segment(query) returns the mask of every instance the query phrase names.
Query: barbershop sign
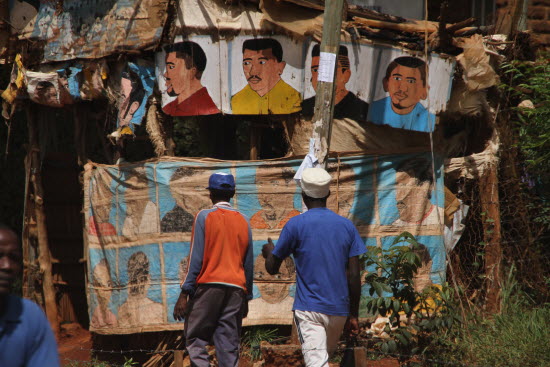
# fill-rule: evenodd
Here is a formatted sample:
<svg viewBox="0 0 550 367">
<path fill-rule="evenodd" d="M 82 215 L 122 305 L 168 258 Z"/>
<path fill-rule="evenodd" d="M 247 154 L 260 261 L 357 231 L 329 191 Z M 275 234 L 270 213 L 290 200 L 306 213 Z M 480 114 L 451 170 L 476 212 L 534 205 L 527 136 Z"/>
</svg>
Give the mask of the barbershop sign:
<svg viewBox="0 0 550 367">
<path fill-rule="evenodd" d="M 431 54 L 427 57 L 416 56 L 396 48 L 363 44 L 342 43 L 337 54 L 328 55 L 321 53 L 316 42 L 296 42 L 285 36 L 238 36 L 228 40 L 213 41 L 210 36 L 194 36 L 186 39 L 180 38 L 173 44 L 165 46 L 156 56 L 156 78 L 162 97 L 163 111 L 167 114 L 177 116 L 211 115 L 220 113 L 240 115 L 255 115 L 300 113 L 307 118 L 313 115 L 315 91 L 318 79 L 326 76 L 326 60 L 336 65 L 336 72 L 329 76 L 336 82 L 335 117 L 385 124 L 398 128 L 427 132 L 432 131 L 436 121 L 436 115 L 444 109 L 450 94 L 454 63 L 452 59 L 445 59 L 436 54 Z"/>
</svg>

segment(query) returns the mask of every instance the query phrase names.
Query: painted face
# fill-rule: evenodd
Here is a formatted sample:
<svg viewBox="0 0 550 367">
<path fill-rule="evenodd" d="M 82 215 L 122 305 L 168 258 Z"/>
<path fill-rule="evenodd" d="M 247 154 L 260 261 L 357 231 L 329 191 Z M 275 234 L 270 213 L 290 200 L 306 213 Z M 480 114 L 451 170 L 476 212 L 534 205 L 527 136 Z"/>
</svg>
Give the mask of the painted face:
<svg viewBox="0 0 550 367">
<path fill-rule="evenodd" d="M 110 274 L 107 266 L 103 263 L 99 263 L 99 264 L 95 266 L 93 273 L 94 279 L 94 286 L 96 287 L 95 291 L 97 296 L 100 300 L 104 302 L 108 302 L 111 296 L 112 291 L 111 290 L 112 286 L 113 286 Z"/>
<path fill-rule="evenodd" d="M 271 49 L 256 51 L 245 49 L 243 55 L 243 72 L 252 90 L 256 91 L 258 95 L 263 96 L 269 92 L 279 80 L 286 64 L 284 61 L 278 62 L 273 54 Z"/>
<path fill-rule="evenodd" d="M 7 229 L 1 229 L 0 232 L 0 296 L 9 294 L 13 283 L 20 273 L 22 266 L 22 254 L 16 234 L 12 231 Z"/>
<path fill-rule="evenodd" d="M 177 57 L 175 52 L 167 53 L 166 60 L 166 71 L 164 74 L 166 81 L 167 94 L 170 96 L 176 96 L 182 93 L 188 89 L 192 81 L 196 79 L 197 68 L 193 67 L 188 69 L 184 59 Z"/>
<path fill-rule="evenodd" d="M 355 174 L 352 168 L 348 166 L 341 166 L 338 181 L 338 186 L 337 188 L 338 166 L 330 162 L 328 166 L 328 171 L 333 178 L 331 185 L 331 194 L 327 200 L 327 207 L 338 214 L 345 217 L 349 217 L 350 211 L 354 201 L 355 195 Z"/>
<path fill-rule="evenodd" d="M 422 264 L 417 270 L 413 277 L 413 282 L 415 292 L 421 292 L 427 287 L 432 284 L 431 277 L 430 278 L 433 261 L 429 260 L 431 261 Z"/>
<path fill-rule="evenodd" d="M 205 188 L 208 184 L 208 179 L 211 173 L 210 171 L 206 170 L 197 169 L 193 175 L 182 177 L 174 181 L 170 181 L 169 186 L 171 194 L 175 200 L 177 205 L 182 208 L 193 214 L 203 209 L 210 208 L 212 203 L 209 197 L 209 192 Z"/>
<path fill-rule="evenodd" d="M 36 97 L 38 101 L 42 104 L 47 105 L 56 105 L 58 104 L 58 100 L 57 91 L 54 86 L 48 86 L 50 87 L 46 87 L 38 88 L 36 90 Z"/>
<path fill-rule="evenodd" d="M 283 178 L 283 171 L 281 168 L 273 167 L 261 167 L 257 169 L 256 176 L 256 184 L 258 186 L 258 200 L 263 209 L 277 209 L 277 203 L 292 203 L 295 191 L 295 185 L 293 180 Z"/>
<path fill-rule="evenodd" d="M 420 70 L 419 68 L 411 68 L 399 65 L 392 71 L 388 80 L 384 80 L 384 88 L 390 95 L 393 110 L 398 114 L 404 115 L 410 113 L 419 101 L 427 98 L 427 89 L 422 80 Z"/>
<path fill-rule="evenodd" d="M 431 207 L 431 203 L 429 199 L 429 195 L 432 188 L 430 182 L 424 182 L 420 185 L 417 184 L 415 178 L 410 176 L 405 172 L 398 172 L 396 175 L 396 198 L 400 219 L 409 223 L 420 223 L 426 213 Z"/>
<path fill-rule="evenodd" d="M 339 59 L 336 74 L 336 89 L 345 89 L 345 86 L 349 80 L 351 76 L 351 72 L 349 67 L 344 68 Z M 311 83 L 315 91 L 317 89 L 318 81 L 319 56 L 313 56 L 311 63 L 311 75 L 312 73 Z"/>
</svg>

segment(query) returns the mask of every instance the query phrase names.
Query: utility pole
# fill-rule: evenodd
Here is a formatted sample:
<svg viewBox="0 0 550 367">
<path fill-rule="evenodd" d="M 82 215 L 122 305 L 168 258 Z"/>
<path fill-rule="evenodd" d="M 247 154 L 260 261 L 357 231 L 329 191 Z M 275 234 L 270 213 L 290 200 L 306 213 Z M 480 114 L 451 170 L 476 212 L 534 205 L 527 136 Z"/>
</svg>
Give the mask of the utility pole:
<svg viewBox="0 0 550 367">
<path fill-rule="evenodd" d="M 318 83 L 316 91 L 314 114 L 312 122 L 313 126 L 312 137 L 315 141 L 314 146 L 315 155 L 317 158 L 321 167 L 326 167 L 330 144 L 334 106 L 335 78 L 338 60 L 338 53 L 340 44 L 342 20 L 344 4 L 344 0 L 325 0 L 322 39 L 320 47 L 320 54 L 318 74 Z"/>
</svg>

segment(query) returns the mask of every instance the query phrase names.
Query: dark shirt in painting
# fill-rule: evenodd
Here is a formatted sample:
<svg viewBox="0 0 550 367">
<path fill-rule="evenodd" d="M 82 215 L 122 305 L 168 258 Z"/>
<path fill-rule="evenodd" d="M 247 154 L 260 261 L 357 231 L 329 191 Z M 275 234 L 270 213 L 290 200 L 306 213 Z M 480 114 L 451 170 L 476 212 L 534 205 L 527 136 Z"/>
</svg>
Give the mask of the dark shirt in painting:
<svg viewBox="0 0 550 367">
<path fill-rule="evenodd" d="M 191 232 L 193 223 L 194 221 L 194 217 L 184 209 L 178 206 L 176 206 L 164 216 L 161 221 L 161 232 Z"/>
<path fill-rule="evenodd" d="M 348 92 L 344 98 L 334 107 L 334 118 L 339 119 L 348 118 L 355 121 L 367 121 L 367 119 L 369 104 L 359 98 L 353 92 Z M 315 96 L 314 96 L 307 99 L 302 102 L 302 113 L 304 117 L 309 118 L 313 117 L 315 104 Z"/>
</svg>

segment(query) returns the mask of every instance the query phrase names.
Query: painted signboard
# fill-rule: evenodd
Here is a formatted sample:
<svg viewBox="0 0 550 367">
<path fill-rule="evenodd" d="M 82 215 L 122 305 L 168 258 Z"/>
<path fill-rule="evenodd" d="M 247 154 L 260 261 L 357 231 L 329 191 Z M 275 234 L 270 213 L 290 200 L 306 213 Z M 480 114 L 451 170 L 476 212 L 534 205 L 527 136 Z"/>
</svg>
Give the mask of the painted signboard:
<svg viewBox="0 0 550 367">
<path fill-rule="evenodd" d="M 178 116 L 206 115 L 220 113 L 243 115 L 291 114 L 300 112 L 305 119 L 312 119 L 314 110 L 315 92 L 318 83 L 321 54 L 319 44 L 307 41 L 298 43 L 285 36 L 246 36 L 242 35 L 226 40 L 214 40 L 209 36 L 194 36 L 187 39 L 180 38 L 157 55 L 157 77 L 163 98 L 163 111 L 169 115 Z M 450 94 L 454 63 L 453 59 L 444 59 L 435 54 L 424 57 L 412 55 L 400 49 L 369 44 L 343 43 L 335 57 L 336 69 L 334 78 L 336 85 L 334 118 L 339 119 L 350 119 L 356 121 L 368 121 L 397 128 L 425 132 L 433 131 L 436 121 L 436 114 L 444 110 Z"/>
<path fill-rule="evenodd" d="M 119 334 L 147 331 L 180 329 L 184 326 L 173 319 L 172 312 L 180 291 L 180 283 L 186 273 L 194 215 L 200 210 L 211 206 L 206 187 L 209 175 L 214 172 L 232 173 L 236 177 L 237 191 L 232 204 L 249 217 L 253 232 L 255 261 L 253 298 L 245 325 L 274 324 L 291 324 L 295 274 L 292 258 L 286 261 L 280 274 L 275 277 L 265 271 L 261 247 L 270 238 L 276 243 L 281 230 L 288 220 L 302 212 L 300 190 L 292 178 L 301 163 L 301 159 L 283 159 L 253 162 L 180 159 L 173 158 L 116 166 L 86 165 L 85 194 L 86 237 L 88 260 L 88 295 L 91 330 L 102 334 Z M 417 284 L 442 284 L 445 279 L 445 255 L 443 241 L 443 210 L 444 196 L 441 160 L 432 163 L 430 152 L 406 155 L 366 156 L 345 156 L 330 161 L 328 169 L 334 178 L 328 203 L 331 209 L 353 221 L 367 246 L 375 246 L 386 249 L 401 232 L 410 231 L 425 246 L 429 260 Z"/>
</svg>

